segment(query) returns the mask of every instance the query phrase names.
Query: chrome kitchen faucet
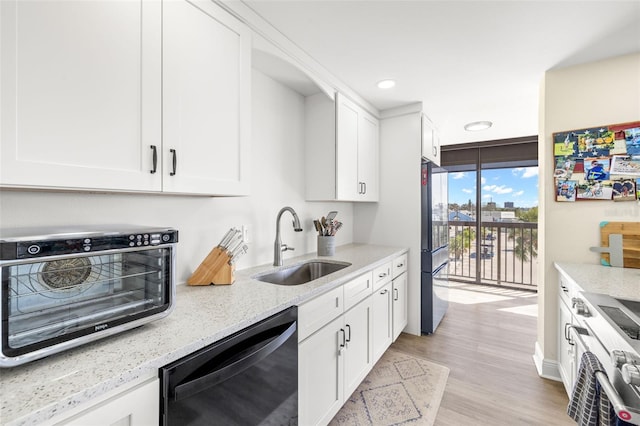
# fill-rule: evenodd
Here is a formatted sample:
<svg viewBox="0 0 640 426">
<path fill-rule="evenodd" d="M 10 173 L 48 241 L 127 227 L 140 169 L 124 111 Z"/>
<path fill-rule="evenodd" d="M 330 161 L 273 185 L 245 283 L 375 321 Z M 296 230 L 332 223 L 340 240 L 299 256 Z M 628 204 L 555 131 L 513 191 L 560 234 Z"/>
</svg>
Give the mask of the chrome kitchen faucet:
<svg viewBox="0 0 640 426">
<path fill-rule="evenodd" d="M 282 252 L 289 250 L 294 250 L 294 247 L 289 247 L 285 244 L 282 244 L 280 234 L 280 220 L 282 215 L 285 211 L 289 211 L 293 216 L 294 220 L 293 222 L 294 232 L 300 232 L 303 230 L 300 224 L 300 222 L 297 214 L 293 208 L 288 206 L 282 208 L 279 212 L 277 216 L 276 223 L 276 236 L 274 244 L 274 266 L 282 266 L 283 262 L 282 257 Z"/>
</svg>

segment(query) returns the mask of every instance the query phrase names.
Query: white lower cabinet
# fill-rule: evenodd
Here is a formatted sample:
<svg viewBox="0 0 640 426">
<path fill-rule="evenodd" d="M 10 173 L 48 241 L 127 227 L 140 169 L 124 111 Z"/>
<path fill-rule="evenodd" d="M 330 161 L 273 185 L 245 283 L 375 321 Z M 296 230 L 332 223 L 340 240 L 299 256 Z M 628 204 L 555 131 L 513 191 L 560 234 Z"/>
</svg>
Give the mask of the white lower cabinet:
<svg viewBox="0 0 640 426">
<path fill-rule="evenodd" d="M 342 352 L 344 359 L 344 396 L 346 400 L 366 376 L 373 366 L 371 328 L 371 298 L 367 298 L 345 313 L 344 317 L 345 337 L 345 347 Z"/>
<path fill-rule="evenodd" d="M 344 396 L 343 380 L 344 372 L 344 364 L 339 350 L 343 336 L 342 329 L 344 317 L 340 316 L 308 338 L 299 344 L 298 358 L 299 406 L 299 425 L 308 425 L 327 424 L 343 404 Z"/>
<path fill-rule="evenodd" d="M 94 405 L 74 416 L 65 420 L 54 423 L 55 425 L 76 426 L 146 426 L 159 424 L 159 379 L 155 378 L 127 390 Z"/>
<path fill-rule="evenodd" d="M 325 326 L 299 344 L 299 424 L 304 425 L 327 424 L 339 410 L 345 401 L 367 375 L 372 366 L 370 326 L 369 328 L 371 309 L 369 297 Z"/>
<path fill-rule="evenodd" d="M 567 287 L 563 283 L 561 277 L 560 282 L 560 295 L 558 299 L 558 367 L 559 373 L 565 387 L 566 392 L 569 394 L 572 390 L 577 368 L 576 361 L 575 347 L 574 342 L 571 341 L 570 328 L 574 323 L 573 315 L 570 308 L 567 304 L 569 301 L 568 296 L 564 294 Z M 570 293 L 567 289 L 566 294 Z"/>
<path fill-rule="evenodd" d="M 374 291 L 372 298 L 372 329 L 373 351 L 374 362 L 377 362 L 392 342 L 392 283 L 389 282 L 382 287 Z"/>
<path fill-rule="evenodd" d="M 345 402 L 361 383 L 390 345 L 397 327 L 397 336 L 406 325 L 406 293 L 407 289 L 406 274 L 402 273 L 392 282 L 392 271 L 396 270 L 391 262 L 374 267 L 368 272 L 299 306 L 298 310 L 299 338 L 299 424 L 307 426 L 328 424 Z M 406 254 L 393 261 L 406 266 Z"/>
<path fill-rule="evenodd" d="M 408 301 L 407 296 L 408 286 L 406 273 L 402 273 L 402 274 L 394 278 L 392 282 L 392 304 L 393 318 L 392 322 L 393 334 L 393 341 L 395 341 L 406 326 L 408 322 L 407 309 L 408 311 L 407 304 Z"/>
</svg>

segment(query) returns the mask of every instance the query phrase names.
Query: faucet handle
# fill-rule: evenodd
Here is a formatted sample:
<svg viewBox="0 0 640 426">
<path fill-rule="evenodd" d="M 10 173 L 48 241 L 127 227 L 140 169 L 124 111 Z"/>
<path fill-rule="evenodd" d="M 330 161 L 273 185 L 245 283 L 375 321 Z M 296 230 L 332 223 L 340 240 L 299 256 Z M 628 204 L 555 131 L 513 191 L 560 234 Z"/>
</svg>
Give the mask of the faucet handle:
<svg viewBox="0 0 640 426">
<path fill-rule="evenodd" d="M 292 251 L 296 249 L 294 247 L 290 247 L 286 244 L 282 244 L 281 247 L 281 251 Z"/>
</svg>

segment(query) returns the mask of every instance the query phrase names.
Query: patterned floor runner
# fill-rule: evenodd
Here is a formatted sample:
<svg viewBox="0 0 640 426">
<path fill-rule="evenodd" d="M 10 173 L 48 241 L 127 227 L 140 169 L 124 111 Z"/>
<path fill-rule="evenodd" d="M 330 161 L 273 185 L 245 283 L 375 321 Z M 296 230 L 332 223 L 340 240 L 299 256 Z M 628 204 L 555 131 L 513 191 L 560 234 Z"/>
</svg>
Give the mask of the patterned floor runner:
<svg viewBox="0 0 640 426">
<path fill-rule="evenodd" d="M 429 426 L 434 424 L 437 412 L 446 384 L 449 372 L 449 368 L 389 348 L 373 369 L 347 401 L 331 422 L 329 426 L 360 426 L 421 425 Z"/>
</svg>

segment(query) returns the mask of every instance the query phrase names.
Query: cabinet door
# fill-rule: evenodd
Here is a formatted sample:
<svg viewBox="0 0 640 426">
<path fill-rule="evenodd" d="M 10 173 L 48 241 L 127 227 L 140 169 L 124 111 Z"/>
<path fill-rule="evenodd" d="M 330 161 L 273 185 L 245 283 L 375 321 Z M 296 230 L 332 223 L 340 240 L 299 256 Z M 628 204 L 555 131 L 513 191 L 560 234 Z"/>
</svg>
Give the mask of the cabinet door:
<svg viewBox="0 0 640 426">
<path fill-rule="evenodd" d="M 392 342 L 392 283 L 390 282 L 381 288 L 376 290 L 372 296 L 372 325 L 373 359 L 374 364 L 381 357 Z"/>
<path fill-rule="evenodd" d="M 440 141 L 438 133 L 436 131 L 434 126 L 424 113 L 421 115 L 422 131 L 422 157 L 423 157 L 438 166 L 440 165 Z"/>
<path fill-rule="evenodd" d="M 345 373 L 344 380 L 344 394 L 347 399 L 366 376 L 372 367 L 373 362 L 372 358 L 371 319 L 371 298 L 369 297 L 344 314 L 344 318 L 346 337 L 346 348 L 344 362 L 345 362 L 344 369 Z"/>
<path fill-rule="evenodd" d="M 408 322 L 407 309 L 407 274 L 405 273 L 392 280 L 393 293 L 392 297 L 393 301 L 393 340 L 394 342 L 406 326 Z"/>
<path fill-rule="evenodd" d="M 344 369 L 343 358 L 345 350 L 341 346 L 346 338 L 343 326 L 343 315 L 336 319 L 299 344 L 299 371 L 298 375 L 299 387 L 299 425 L 310 425 L 327 424 L 339 410 L 343 403 L 344 394 L 343 381 Z"/>
<path fill-rule="evenodd" d="M 110 426 L 117 425 L 140 426 L 155 425 L 159 424 L 159 380 L 157 378 L 147 383 L 108 400 L 91 408 L 67 421 L 58 424 L 60 425 L 75 426 L 84 426 L 88 425 L 99 426 Z"/>
<path fill-rule="evenodd" d="M 336 93 L 336 199 L 341 200 L 357 200 L 360 196 L 361 188 L 358 178 L 358 137 L 360 114 L 360 108 L 354 103 L 339 93 Z"/>
<path fill-rule="evenodd" d="M 558 330 L 558 367 L 560 375 L 565 387 L 567 394 L 570 394 L 572 390 L 574 365 L 575 362 L 573 345 L 570 344 L 570 341 L 565 338 L 566 328 L 573 323 L 572 314 L 570 310 L 561 299 L 557 301 L 559 305 Z"/>
<path fill-rule="evenodd" d="M 219 195 L 248 195 L 249 162 L 250 96 L 250 34 L 245 26 L 210 1 L 194 1 L 178 0 L 163 3 L 163 139 L 164 173 L 163 190 L 168 192 L 210 194 Z"/>
<path fill-rule="evenodd" d="M 379 167 L 379 158 L 378 154 L 379 148 L 379 124 L 376 118 L 362 111 L 358 125 L 358 177 L 359 201 L 378 201 L 379 195 L 379 185 L 378 181 Z"/>
<path fill-rule="evenodd" d="M 161 3 L 141 1 L 74 1 L 60 2 L 7 0 L 0 2 L 1 52 L 1 97 L 0 112 L 1 144 L 0 184 L 11 186 L 54 187 L 117 190 L 161 190 L 161 173 L 152 174 L 152 146 L 161 147 Z"/>
</svg>

